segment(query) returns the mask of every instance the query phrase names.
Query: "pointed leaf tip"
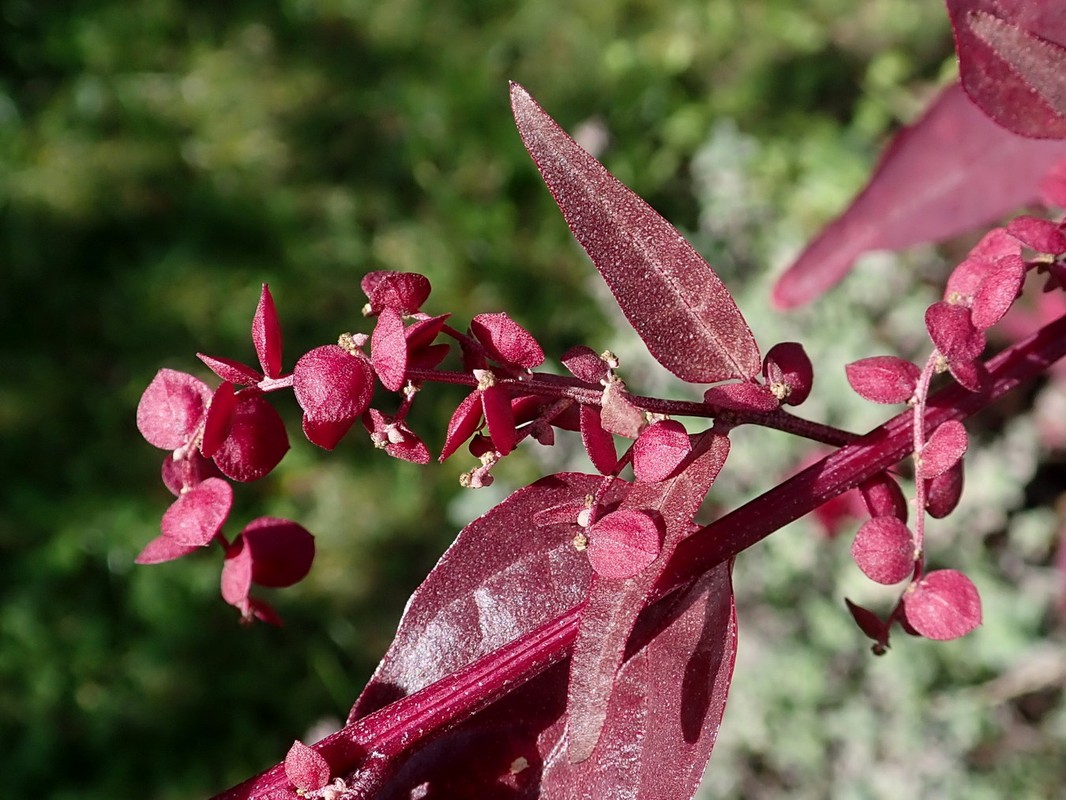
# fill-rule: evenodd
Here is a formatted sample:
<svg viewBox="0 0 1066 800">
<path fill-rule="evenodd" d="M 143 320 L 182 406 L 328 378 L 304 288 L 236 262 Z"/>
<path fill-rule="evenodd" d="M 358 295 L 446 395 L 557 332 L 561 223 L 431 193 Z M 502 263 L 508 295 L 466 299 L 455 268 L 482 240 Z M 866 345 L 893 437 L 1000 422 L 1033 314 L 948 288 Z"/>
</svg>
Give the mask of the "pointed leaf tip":
<svg viewBox="0 0 1066 800">
<path fill-rule="evenodd" d="M 734 378 L 750 379 L 761 370 L 761 357 L 753 336 L 729 292 L 707 263 L 670 223 L 612 175 L 557 125 L 519 84 L 511 84 L 511 100 L 516 124 L 522 139 L 573 234 L 587 252 L 631 324 L 659 363 L 683 380 L 696 383 L 711 383 Z"/>
</svg>

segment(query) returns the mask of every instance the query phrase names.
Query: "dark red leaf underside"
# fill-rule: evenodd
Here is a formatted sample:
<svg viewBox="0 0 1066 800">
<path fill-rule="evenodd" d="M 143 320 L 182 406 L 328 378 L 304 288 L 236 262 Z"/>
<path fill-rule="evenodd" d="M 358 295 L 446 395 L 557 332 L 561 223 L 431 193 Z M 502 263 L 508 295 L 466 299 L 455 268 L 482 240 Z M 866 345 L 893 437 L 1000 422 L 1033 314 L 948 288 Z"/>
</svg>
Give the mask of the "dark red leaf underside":
<svg viewBox="0 0 1066 800">
<path fill-rule="evenodd" d="M 775 304 L 789 308 L 812 301 L 844 277 L 860 254 L 874 250 L 900 250 L 920 243 L 941 241 L 987 223 L 1014 209 L 1039 199 L 1038 183 L 1054 162 L 1066 156 L 1066 143 L 1029 139 L 1015 135 L 989 120 L 969 99 L 957 83 L 947 88 L 915 124 L 903 130 L 889 145 L 868 184 L 844 212 L 825 228 L 779 279 L 772 294 Z"/>
<path fill-rule="evenodd" d="M 665 524 L 663 547 L 656 562 L 634 577 L 620 581 L 594 577 L 574 648 L 568 693 L 569 759 L 575 763 L 588 758 L 596 745 L 606 718 L 616 671 L 622 661 L 625 646 L 641 609 L 675 547 L 691 532 L 693 519 L 728 455 L 730 441 L 723 435 L 707 432 L 698 440 L 690 457 L 673 479 L 653 484 L 635 483 L 623 500 L 621 508 L 659 513 Z"/>
<path fill-rule="evenodd" d="M 1041 138 L 1066 138 L 1066 19 L 1060 0 L 946 0 L 954 30 L 962 83 L 972 100 L 997 123 L 1020 135 Z"/>
<path fill-rule="evenodd" d="M 657 361 L 683 380 L 696 383 L 711 383 L 732 378 L 750 378 L 759 372 L 762 362 L 754 338 L 731 296 L 707 263 L 673 227 L 638 196 L 615 179 L 600 163 L 572 140 L 520 85 L 511 83 L 511 102 L 519 133 L 570 228 L 604 278 L 622 310 Z"/>
</svg>

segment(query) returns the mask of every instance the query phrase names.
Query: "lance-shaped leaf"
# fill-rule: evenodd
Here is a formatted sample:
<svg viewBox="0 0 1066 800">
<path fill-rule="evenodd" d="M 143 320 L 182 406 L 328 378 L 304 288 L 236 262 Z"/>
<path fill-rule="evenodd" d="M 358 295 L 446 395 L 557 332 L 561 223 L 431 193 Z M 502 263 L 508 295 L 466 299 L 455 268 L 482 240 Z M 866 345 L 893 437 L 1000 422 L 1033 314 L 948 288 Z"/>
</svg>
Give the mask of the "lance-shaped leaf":
<svg viewBox="0 0 1066 800">
<path fill-rule="evenodd" d="M 571 543 L 578 532 L 577 510 L 567 519 L 534 525 L 531 521 L 539 510 L 570 504 L 582 509 L 585 496 L 596 493 L 602 480 L 600 476 L 567 473 L 549 476 L 516 493 L 465 528 L 410 599 L 394 641 L 352 711 L 349 719 L 357 719 L 402 696 L 416 691 L 560 614 L 580 602 L 587 593 L 591 571 L 587 557 Z M 606 503 L 617 503 L 619 492 L 629 484 L 618 480 L 617 488 L 608 493 Z"/>
<path fill-rule="evenodd" d="M 732 378 L 751 378 L 761 370 L 761 359 L 755 340 L 728 291 L 710 267 L 676 229 L 569 137 L 520 85 L 511 84 L 511 103 L 520 135 L 571 230 L 591 258 L 631 324 L 659 363 L 683 380 L 696 383 L 711 383 Z"/>
<path fill-rule="evenodd" d="M 958 52 L 962 84 L 973 101 L 998 124 L 1020 135 L 1041 138 L 1066 138 L 1066 17 L 1060 0 L 947 0 Z"/>
<path fill-rule="evenodd" d="M 621 507 L 660 515 L 665 528 L 663 543 L 659 556 L 650 566 L 632 577 L 622 580 L 594 576 L 572 655 L 567 711 L 568 715 L 569 760 L 576 763 L 588 758 L 593 752 L 608 714 L 608 706 L 618 669 L 638 615 L 676 545 L 691 532 L 693 519 L 728 455 L 729 439 L 719 434 L 707 431 L 698 438 L 689 457 L 680 467 L 675 477 L 658 483 L 635 483 L 624 499 Z"/>
<path fill-rule="evenodd" d="M 1039 199 L 1039 182 L 1055 161 L 1066 157 L 1066 143 L 1023 138 L 995 124 L 976 107 L 957 83 L 947 88 L 918 121 L 898 134 L 886 150 L 869 182 L 844 213 L 822 230 L 779 279 L 772 293 L 775 304 L 789 308 L 812 301 L 845 277 L 860 254 L 874 250 L 898 250 L 926 242 L 938 242 L 993 221 L 1009 211 Z"/>
</svg>

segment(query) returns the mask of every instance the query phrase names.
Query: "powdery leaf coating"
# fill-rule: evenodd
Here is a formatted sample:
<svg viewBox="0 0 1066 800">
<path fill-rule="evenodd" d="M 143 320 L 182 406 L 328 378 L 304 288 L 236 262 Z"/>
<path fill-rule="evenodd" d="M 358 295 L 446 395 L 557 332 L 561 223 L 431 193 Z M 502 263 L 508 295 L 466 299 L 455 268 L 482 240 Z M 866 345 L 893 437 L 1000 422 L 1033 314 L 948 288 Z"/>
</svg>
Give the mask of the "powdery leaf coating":
<svg viewBox="0 0 1066 800">
<path fill-rule="evenodd" d="M 645 423 L 644 417 L 640 409 L 629 400 L 628 394 L 620 383 L 611 382 L 604 389 L 601 402 L 601 419 L 604 429 L 613 434 L 627 438 L 633 439 L 637 438 Z"/>
<path fill-rule="evenodd" d="M 201 353 L 197 353 L 197 357 L 218 376 L 224 380 L 237 385 L 255 385 L 263 378 L 262 374 L 242 363 L 228 358 L 211 356 Z"/>
<path fill-rule="evenodd" d="M 999 124 L 1020 135 L 1041 138 L 1066 138 L 1066 31 L 1061 6 L 1056 2 L 1033 2 L 1029 0 L 948 0 L 947 5 L 954 29 L 963 86 L 977 105 Z"/>
<path fill-rule="evenodd" d="M 202 421 L 211 397 L 211 391 L 206 384 L 189 374 L 169 369 L 160 369 L 140 398 L 136 415 L 138 429 L 144 438 L 155 447 L 167 450 L 175 450 L 186 445 Z"/>
<path fill-rule="evenodd" d="M 779 397 L 783 404 L 795 406 L 802 404 L 808 397 L 812 387 L 814 377 L 812 364 L 802 345 L 795 342 L 783 342 L 774 345 L 766 355 L 763 366 L 763 374 L 775 396 Z"/>
<path fill-rule="evenodd" d="M 247 525 L 234 543 L 233 548 L 241 546 L 251 554 L 252 582 L 261 586 L 280 588 L 290 586 L 302 580 L 310 570 L 315 554 L 314 538 L 308 531 L 298 524 L 289 520 L 270 517 L 262 517 L 254 520 Z"/>
<path fill-rule="evenodd" d="M 905 524 L 908 517 L 908 503 L 898 482 L 887 472 L 882 472 L 860 485 L 859 489 L 871 517 L 880 517 L 893 516 Z"/>
<path fill-rule="evenodd" d="M 231 431 L 238 400 L 234 386 L 229 381 L 225 381 L 214 391 L 206 416 L 200 450 L 204 456 L 210 458 L 215 454 L 225 441 Z"/>
<path fill-rule="evenodd" d="M 943 301 L 928 306 L 925 316 L 926 327 L 930 337 L 939 352 L 950 361 L 971 361 L 980 355 L 985 345 L 984 335 L 974 327 L 969 309 Z"/>
<path fill-rule="evenodd" d="M 492 385 L 481 392 L 482 405 L 487 427 L 495 449 L 502 457 L 508 454 L 514 449 L 517 438 L 515 418 L 512 412 L 511 398 L 508 391 L 499 385 Z"/>
<path fill-rule="evenodd" d="M 971 319 L 976 329 L 982 331 L 992 327 L 1005 315 L 1019 295 L 1026 275 L 1025 265 L 1019 256 L 1007 256 L 997 262 L 995 270 L 986 276 L 974 297 L 971 309 Z"/>
<path fill-rule="evenodd" d="M 455 452 L 463 443 L 473 435 L 481 423 L 483 415 L 483 409 L 480 396 L 481 392 L 476 390 L 465 397 L 453 413 L 448 425 L 445 441 L 441 454 L 438 460 L 442 462 Z"/>
<path fill-rule="evenodd" d="M 330 769 L 327 761 L 321 754 L 295 739 L 284 761 L 284 766 L 286 777 L 293 787 L 299 790 L 314 791 L 325 787 L 330 778 Z"/>
<path fill-rule="evenodd" d="M 606 378 L 608 370 L 608 364 L 591 348 L 584 345 L 577 345 L 567 350 L 561 358 L 561 362 L 566 369 L 579 379 L 596 385 Z"/>
<path fill-rule="evenodd" d="M 599 472 L 604 475 L 613 475 L 618 469 L 618 459 L 612 434 L 606 431 L 601 420 L 601 411 L 597 406 L 581 405 L 579 409 L 581 438 L 587 453 L 592 463 Z"/>
<path fill-rule="evenodd" d="M 361 281 L 361 287 L 368 298 L 372 314 L 377 314 L 387 308 L 397 312 L 402 315 L 416 314 L 431 292 L 431 284 L 425 276 L 415 273 L 388 271 L 376 271 L 365 274 Z"/>
<path fill-rule="evenodd" d="M 922 636 L 936 640 L 951 640 L 969 633 L 982 623 L 982 611 L 980 597 L 976 588 L 966 576 L 956 570 L 938 570 L 930 573 L 909 587 L 903 596 L 904 612 L 908 623 Z"/>
<path fill-rule="evenodd" d="M 845 370 L 849 385 L 862 397 L 873 402 L 885 404 L 905 403 L 913 396 L 921 371 L 916 365 L 899 357 L 887 355 L 866 358 L 846 365 Z"/>
<path fill-rule="evenodd" d="M 938 426 L 926 442 L 917 461 L 917 475 L 923 479 L 935 479 L 956 465 L 967 451 L 968 439 L 964 425 L 956 420 L 949 420 Z"/>
<path fill-rule="evenodd" d="M 391 391 L 397 392 L 402 389 L 405 381 L 407 366 L 408 347 L 402 318 L 397 310 L 385 307 L 379 315 L 371 337 L 371 360 L 375 371 L 382 384 Z"/>
<path fill-rule="evenodd" d="M 891 142 L 866 186 L 843 214 L 826 226 L 781 277 L 773 289 L 773 301 L 780 307 L 793 307 L 812 301 L 844 277 L 860 254 L 874 250 L 900 250 L 920 243 L 941 241 L 995 221 L 1008 212 L 1038 199 L 1038 184 L 1051 163 L 1066 156 L 1066 143 L 1022 138 L 997 125 L 976 107 L 957 83 L 945 89 L 917 122 L 901 131 Z"/>
<path fill-rule="evenodd" d="M 275 306 L 267 285 L 263 283 L 260 299 L 252 322 L 252 338 L 263 372 L 267 377 L 276 378 L 281 375 L 282 355 L 282 334 Z"/>
<path fill-rule="evenodd" d="M 1007 232 L 1028 247 L 1038 252 L 1056 255 L 1066 252 L 1066 235 L 1060 226 L 1049 220 L 1023 215 L 1012 220 L 1007 227 Z"/>
<path fill-rule="evenodd" d="M 961 497 L 964 484 L 964 460 L 959 460 L 954 466 L 926 483 L 926 509 L 930 516 L 939 519 L 946 517 L 955 509 Z"/>
<path fill-rule="evenodd" d="M 865 575 L 876 582 L 887 585 L 898 583 L 913 573 L 915 554 L 913 537 L 906 525 L 894 516 L 871 518 L 859 528 L 851 549 L 852 557 Z"/>
<path fill-rule="evenodd" d="M 733 378 L 750 378 L 758 373 L 762 362 L 755 340 L 730 294 L 708 264 L 675 229 L 638 196 L 614 178 L 599 162 L 573 141 L 521 86 L 511 83 L 511 103 L 519 133 L 576 239 L 581 243 L 618 302 L 620 308 L 657 361 L 681 379 L 693 383 L 712 383 Z"/>
<path fill-rule="evenodd" d="M 489 357 L 502 364 L 528 369 L 532 369 L 543 363 L 545 357 L 542 349 L 533 336 L 520 325 L 512 320 L 505 312 L 477 315 L 471 322 L 471 331 L 485 349 Z"/>
<path fill-rule="evenodd" d="M 240 398 L 234 416 L 230 434 L 214 456 L 214 461 L 223 474 L 236 481 L 247 482 L 262 478 L 275 468 L 290 447 L 283 422 L 275 409 L 261 395 Z"/>
<path fill-rule="evenodd" d="M 634 474 L 640 482 L 656 482 L 668 479 L 692 449 L 687 431 L 681 423 L 674 420 L 664 420 L 651 425 L 643 430 L 634 444 L 632 453 Z"/>
<path fill-rule="evenodd" d="M 209 478 L 179 496 L 163 515 L 161 526 L 162 533 L 178 545 L 198 547 L 207 545 L 218 535 L 231 509 L 233 494 L 231 484 L 220 478 Z"/>
<path fill-rule="evenodd" d="M 587 554 L 591 565 L 596 574 L 608 580 L 623 580 L 641 573 L 655 561 L 661 551 L 662 531 L 656 520 L 646 512 L 639 510 L 623 509 L 601 516 L 588 530 L 589 543 Z"/>
<path fill-rule="evenodd" d="M 779 407 L 781 401 L 775 396 L 770 387 L 750 382 L 739 382 L 712 387 L 704 392 L 704 402 L 721 409 L 738 411 L 761 412 L 773 411 Z"/>
<path fill-rule="evenodd" d="M 161 534 L 146 545 L 135 559 L 135 563 L 139 565 L 148 565 L 162 563 L 176 559 L 200 550 L 200 545 L 181 545 L 165 534 Z"/>
<path fill-rule="evenodd" d="M 311 350 L 299 359 L 294 369 L 293 387 L 297 400 L 304 412 L 304 431 L 310 441 L 326 449 L 333 449 L 355 421 L 366 411 L 372 398 L 374 386 L 373 372 L 362 357 L 352 355 L 337 345 L 325 345 Z"/>
</svg>

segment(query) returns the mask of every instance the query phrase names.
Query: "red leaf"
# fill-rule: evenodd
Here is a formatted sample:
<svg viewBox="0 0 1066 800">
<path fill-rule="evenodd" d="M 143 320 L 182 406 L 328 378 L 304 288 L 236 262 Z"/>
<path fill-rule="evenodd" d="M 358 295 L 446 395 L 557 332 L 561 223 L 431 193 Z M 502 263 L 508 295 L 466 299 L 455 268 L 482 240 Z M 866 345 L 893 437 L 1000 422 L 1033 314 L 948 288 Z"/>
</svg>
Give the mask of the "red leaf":
<svg viewBox="0 0 1066 800">
<path fill-rule="evenodd" d="M 981 331 L 991 328 L 1005 315 L 1020 293 L 1025 278 L 1026 270 L 1024 264 L 1019 256 L 1009 256 L 998 260 L 995 269 L 986 276 L 974 297 L 971 309 L 971 319 L 974 327 Z"/>
<path fill-rule="evenodd" d="M 643 510 L 622 509 L 602 516 L 588 529 L 589 545 L 587 550 L 589 561 L 597 575 L 609 580 L 617 580 L 630 578 L 640 573 L 654 562 L 661 549 L 662 532 L 656 520 Z"/>
<path fill-rule="evenodd" d="M 227 550 L 220 578 L 221 594 L 225 601 L 241 610 L 244 615 L 249 609 L 249 594 L 252 583 L 252 552 L 244 546 L 243 537 L 239 536 Z"/>
<path fill-rule="evenodd" d="M 925 316 L 926 327 L 930 337 L 939 352 L 950 361 L 970 361 L 978 357 L 985 347 L 985 337 L 972 323 L 970 309 L 944 301 L 940 301 L 928 307 Z"/>
<path fill-rule="evenodd" d="M 375 409 L 369 409 L 363 420 L 375 446 L 383 449 L 391 456 L 417 464 L 427 464 L 429 460 L 429 452 L 424 442 L 404 424 L 387 417 Z"/>
<path fill-rule="evenodd" d="M 206 416 L 200 450 L 203 455 L 208 458 L 212 457 L 223 444 L 230 433 L 238 401 L 233 384 L 225 380 L 215 391 L 210 402 Z"/>
<path fill-rule="evenodd" d="M 750 378 L 759 372 L 761 360 L 755 339 L 727 290 L 706 262 L 675 229 L 638 196 L 622 184 L 565 133 L 518 84 L 511 83 L 511 102 L 519 133 L 575 237 L 584 247 L 626 316 L 657 361 L 680 378 L 692 383 L 711 383 L 734 378 Z"/>
<path fill-rule="evenodd" d="M 278 464 L 289 448 L 288 438 L 282 421 L 276 410 L 261 396 L 241 397 L 234 415 L 230 435 L 214 456 L 215 463 L 224 474 L 234 480 L 244 482 L 256 480 L 265 476 Z"/>
<path fill-rule="evenodd" d="M 517 437 L 515 420 L 512 412 L 511 399 L 508 391 L 501 386 L 492 385 L 481 392 L 482 404 L 487 426 L 495 449 L 502 456 L 509 454 L 515 447 Z"/>
<path fill-rule="evenodd" d="M 404 315 L 416 314 L 431 292 L 430 282 L 425 276 L 415 273 L 388 271 L 376 271 L 365 274 L 361 282 L 361 287 L 369 299 L 370 313 L 377 314 L 387 308 Z"/>
<path fill-rule="evenodd" d="M 893 516 L 906 524 L 908 516 L 908 504 L 901 488 L 894 478 L 886 472 L 882 472 L 865 482 L 859 485 L 860 492 L 869 512 L 872 517 Z"/>
<path fill-rule="evenodd" d="M 489 357 L 502 364 L 531 370 L 544 362 L 543 350 L 531 334 L 503 312 L 499 313 L 477 315 L 471 322 L 471 331 L 485 349 Z"/>
<path fill-rule="evenodd" d="M 231 509 L 233 494 L 231 484 L 220 478 L 209 478 L 182 494 L 165 512 L 162 519 L 162 533 L 179 545 L 198 547 L 207 545 L 218 535 Z"/>
<path fill-rule="evenodd" d="M 591 570 L 586 556 L 575 549 L 572 541 L 579 528 L 571 521 L 530 526 L 533 516 L 542 509 L 582 502 L 584 497 L 595 493 L 603 479 L 599 476 L 567 473 L 547 477 L 517 492 L 463 530 L 409 601 L 397 634 L 369 684 L 354 706 L 348 720 L 358 719 L 401 696 L 416 691 L 557 616 L 581 601 L 587 592 Z M 604 501 L 608 504 L 617 502 L 619 491 L 629 485 L 619 480 Z"/>
<path fill-rule="evenodd" d="M 165 534 L 161 534 L 146 545 L 135 559 L 135 563 L 139 565 L 148 565 L 167 562 L 200 550 L 200 545 L 181 545 Z"/>
<path fill-rule="evenodd" d="M 983 236 L 979 242 L 969 252 L 966 259 L 956 266 L 947 280 L 944 295 L 944 299 L 952 304 L 970 306 L 981 284 L 1001 259 L 1009 256 L 1020 257 L 1021 249 L 1019 242 L 1003 228 L 994 228 Z"/>
<path fill-rule="evenodd" d="M 962 423 L 955 420 L 950 420 L 939 425 L 925 443 L 917 460 L 917 474 L 920 479 L 933 479 L 943 474 L 956 465 L 966 452 L 968 440 L 965 428 Z"/>
<path fill-rule="evenodd" d="M 311 568 L 315 551 L 314 538 L 308 531 L 298 524 L 289 520 L 262 516 L 250 522 L 238 537 L 238 541 L 243 540 L 243 547 L 251 553 L 252 581 L 261 586 L 280 588 L 293 585 L 303 579 Z"/>
<path fill-rule="evenodd" d="M 590 383 L 597 384 L 606 379 L 608 368 L 607 364 L 600 355 L 590 348 L 584 345 L 577 345 L 567 350 L 561 358 L 561 362 L 568 371 L 579 379 Z"/>
<path fill-rule="evenodd" d="M 183 458 L 175 461 L 172 452 L 166 455 L 161 470 L 161 477 L 165 486 L 176 496 L 180 495 L 183 490 L 193 487 L 210 477 L 221 477 L 222 473 L 213 461 L 202 456 L 200 452 L 194 449 L 185 452 Z"/>
<path fill-rule="evenodd" d="M 1060 226 L 1050 220 L 1027 216 L 1019 216 L 1011 221 L 1007 227 L 1007 232 L 1026 246 L 1040 253 L 1046 253 L 1056 255 L 1066 252 L 1066 235 Z"/>
<path fill-rule="evenodd" d="M 1041 138 L 1066 138 L 1066 23 L 1058 2 L 1033 2 L 1029 0 L 948 0 L 947 5 L 954 29 L 962 82 L 969 96 L 997 123 L 1020 135 Z"/>
<path fill-rule="evenodd" d="M 409 351 L 414 352 L 429 347 L 444 326 L 451 315 L 444 314 L 439 316 L 418 320 L 409 326 L 405 332 Z"/>
<path fill-rule="evenodd" d="M 863 398 L 877 403 L 888 404 L 904 403 L 910 400 L 914 393 L 921 371 L 917 366 L 910 362 L 895 356 L 874 356 L 848 364 L 845 368 L 848 384 Z"/>
<path fill-rule="evenodd" d="M 851 550 L 853 559 L 866 576 L 879 583 L 887 585 L 898 583 L 912 574 L 915 560 L 915 547 L 911 531 L 895 515 L 870 519 L 859 528 Z"/>
<path fill-rule="evenodd" d="M 140 398 L 136 416 L 138 429 L 144 438 L 155 447 L 167 450 L 175 450 L 187 444 L 204 418 L 212 392 L 206 384 L 189 374 L 169 369 L 160 369 Z"/>
<path fill-rule="evenodd" d="M 330 768 L 324 757 L 316 751 L 296 740 L 288 752 L 284 761 L 284 766 L 286 778 L 297 790 L 314 791 L 325 787 L 330 778 Z"/>
<path fill-rule="evenodd" d="M 780 401 L 768 386 L 749 382 L 739 382 L 712 387 L 704 392 L 704 402 L 720 409 L 755 412 L 768 412 L 777 409 L 780 405 Z"/>
<path fill-rule="evenodd" d="M 236 385 L 256 385 L 263 377 L 259 372 L 244 364 L 228 358 L 211 356 L 201 353 L 197 353 L 198 358 L 219 377 Z"/>
<path fill-rule="evenodd" d="M 633 446 L 633 469 L 637 480 L 644 482 L 657 482 L 667 479 L 681 463 L 691 450 L 691 445 L 687 431 L 682 424 L 674 420 L 664 420 L 649 426 L 642 431 Z"/>
<path fill-rule="evenodd" d="M 1066 208 L 1066 158 L 1057 162 L 1042 179 L 1040 185 L 1040 196 L 1044 204 L 1061 208 Z"/>
<path fill-rule="evenodd" d="M 925 242 L 937 242 L 989 223 L 1009 211 L 1037 200 L 1038 184 L 1051 162 L 1066 156 L 1066 143 L 1025 139 L 996 125 L 971 103 L 957 83 L 947 88 L 918 121 L 898 134 L 884 153 L 870 181 L 845 212 L 823 229 L 777 282 L 772 297 L 780 307 L 793 307 L 812 301 L 844 277 L 860 254 L 873 250 L 899 250 Z"/>
<path fill-rule="evenodd" d="M 964 462 L 960 459 L 952 468 L 926 483 L 926 508 L 930 516 L 938 519 L 946 517 L 955 509 L 961 497 L 964 483 Z"/>
<path fill-rule="evenodd" d="M 766 355 L 763 366 L 763 373 L 773 394 L 784 404 L 795 406 L 802 404 L 808 398 L 813 382 L 813 366 L 802 345 L 795 342 L 783 342 L 774 345 Z"/>
<path fill-rule="evenodd" d="M 438 461 L 442 462 L 455 452 L 462 444 L 474 434 L 481 422 L 483 414 L 483 409 L 479 390 L 475 390 L 465 397 L 456 409 L 449 422 L 444 445 Z"/>
<path fill-rule="evenodd" d="M 252 322 L 252 337 L 263 372 L 267 377 L 276 378 L 281 375 L 282 353 L 282 334 L 275 306 L 267 285 L 263 283 L 260 300 Z"/>
<path fill-rule="evenodd" d="M 598 406 L 581 405 L 579 413 L 582 442 L 592 463 L 599 472 L 604 475 L 613 475 L 618 469 L 618 459 L 613 436 L 604 429 L 601 420 L 601 412 Z"/>
<path fill-rule="evenodd" d="M 372 398 L 374 386 L 373 372 L 362 357 L 352 355 L 338 345 L 325 345 L 311 350 L 299 359 L 294 369 L 293 386 L 297 400 L 304 412 L 304 430 L 309 440 L 326 449 L 333 449 L 355 421 L 365 412 Z"/>
<path fill-rule="evenodd" d="M 972 631 L 981 624 L 982 616 L 980 596 L 975 586 L 965 575 L 954 570 L 941 570 L 927 574 L 923 579 L 909 587 L 903 596 L 904 610 L 907 622 L 922 636 L 936 640 L 948 640 L 958 638 Z"/>
<path fill-rule="evenodd" d="M 845 598 L 846 605 L 854 620 L 862 632 L 869 638 L 873 640 L 883 647 L 887 644 L 889 636 L 889 625 L 876 614 L 868 609 L 856 604 Z"/>
<path fill-rule="evenodd" d="M 403 388 L 406 376 L 408 348 L 404 330 L 403 320 L 398 312 L 390 308 L 384 308 L 378 317 L 371 339 L 371 360 L 375 371 L 382 384 L 391 391 L 398 392 Z"/>
<path fill-rule="evenodd" d="M 640 409 L 631 402 L 625 388 L 620 382 L 612 381 L 604 389 L 601 401 L 601 412 L 600 417 L 604 429 L 610 433 L 627 438 L 636 439 L 644 425 L 644 417 Z"/>
</svg>

